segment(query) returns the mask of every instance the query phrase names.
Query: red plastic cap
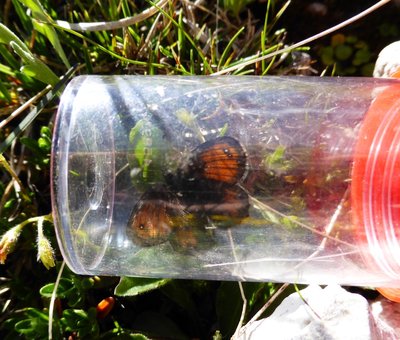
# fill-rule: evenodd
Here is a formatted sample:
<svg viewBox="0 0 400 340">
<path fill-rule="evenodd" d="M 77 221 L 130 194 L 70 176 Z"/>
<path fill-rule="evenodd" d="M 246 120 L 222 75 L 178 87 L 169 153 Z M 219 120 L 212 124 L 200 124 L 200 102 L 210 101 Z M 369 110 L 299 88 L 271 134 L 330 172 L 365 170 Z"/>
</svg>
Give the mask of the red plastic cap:
<svg viewBox="0 0 400 340">
<path fill-rule="evenodd" d="M 370 269 L 385 273 L 393 281 L 398 281 L 400 287 L 400 84 L 393 84 L 380 93 L 370 107 L 360 130 L 359 137 L 355 150 L 354 162 L 352 174 L 352 208 L 355 225 L 358 229 L 360 243 L 366 245 L 364 255 Z M 398 300 L 400 301 L 400 288 Z"/>
</svg>

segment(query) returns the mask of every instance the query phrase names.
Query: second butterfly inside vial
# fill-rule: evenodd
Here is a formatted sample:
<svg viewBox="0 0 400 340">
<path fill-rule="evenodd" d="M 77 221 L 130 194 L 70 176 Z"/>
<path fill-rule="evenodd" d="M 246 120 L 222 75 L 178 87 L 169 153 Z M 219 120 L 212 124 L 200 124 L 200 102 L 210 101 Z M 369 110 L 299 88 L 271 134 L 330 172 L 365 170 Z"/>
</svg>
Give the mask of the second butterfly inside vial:
<svg viewBox="0 0 400 340">
<path fill-rule="evenodd" d="M 247 193 L 238 185 L 246 173 L 246 154 L 239 142 L 234 138 L 226 136 L 216 138 L 201 144 L 193 150 L 187 162 L 178 168 L 176 172 L 165 174 L 165 182 L 155 185 L 144 193 L 133 209 L 128 224 L 128 233 L 133 236 L 134 243 L 144 246 L 153 246 L 171 240 L 186 248 L 191 247 L 196 247 L 199 235 L 212 225 L 227 227 L 240 223 L 242 219 L 248 216 L 249 202 Z"/>
</svg>

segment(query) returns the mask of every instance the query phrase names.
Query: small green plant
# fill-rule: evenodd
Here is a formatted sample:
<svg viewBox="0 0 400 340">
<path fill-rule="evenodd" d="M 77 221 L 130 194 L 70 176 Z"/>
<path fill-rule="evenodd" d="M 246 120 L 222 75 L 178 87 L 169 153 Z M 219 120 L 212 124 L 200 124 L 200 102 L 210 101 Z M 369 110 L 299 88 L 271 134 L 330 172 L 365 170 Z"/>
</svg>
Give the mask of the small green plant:
<svg viewBox="0 0 400 340">
<path fill-rule="evenodd" d="M 373 56 L 367 43 L 353 35 L 336 34 L 331 38 L 331 42 L 329 46 L 321 47 L 318 53 L 321 59 L 321 61 L 325 66 L 334 67 L 336 74 L 342 76 L 350 76 L 358 74 L 365 76 L 371 76 L 374 67 Z"/>
<path fill-rule="evenodd" d="M 50 127 L 44 126 L 40 127 L 40 136 L 37 140 L 30 137 L 21 137 L 20 142 L 24 145 L 31 151 L 31 155 L 33 155 L 29 157 L 29 162 L 39 171 L 48 170 L 50 161 L 51 141 L 52 136 Z"/>
</svg>

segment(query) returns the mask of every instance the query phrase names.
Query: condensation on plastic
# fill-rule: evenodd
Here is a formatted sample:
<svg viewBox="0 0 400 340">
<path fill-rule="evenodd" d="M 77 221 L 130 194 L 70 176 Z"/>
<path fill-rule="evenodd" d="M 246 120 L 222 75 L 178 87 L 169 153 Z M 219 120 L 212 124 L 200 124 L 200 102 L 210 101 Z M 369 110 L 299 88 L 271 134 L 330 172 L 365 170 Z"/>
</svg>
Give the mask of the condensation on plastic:
<svg viewBox="0 0 400 340">
<path fill-rule="evenodd" d="M 374 186 L 365 187 L 365 175 L 379 178 L 380 173 L 370 168 L 374 154 L 382 153 L 397 157 L 400 144 L 396 143 L 382 150 L 372 142 L 368 148 L 359 146 L 359 138 L 374 138 L 375 130 L 382 131 L 385 118 L 375 117 L 373 127 L 363 125 L 372 103 L 390 87 L 391 93 L 386 99 L 391 117 L 400 117 L 399 81 L 366 78 L 267 77 L 82 76 L 74 79 L 68 86 L 62 96 L 55 128 L 52 155 L 52 200 L 57 236 L 64 257 L 70 269 L 81 274 L 115 275 L 231 280 L 268 281 L 327 284 L 331 283 L 395 287 L 400 287 L 400 272 L 397 265 L 400 238 L 398 230 L 399 218 L 397 199 L 378 199 L 372 204 Z M 157 190 L 165 181 L 165 175 L 177 171 L 176 163 L 183 164 L 195 148 L 222 135 L 229 136 L 239 141 L 247 154 L 245 175 L 238 184 L 249 198 L 248 217 L 221 225 L 211 218 L 202 219 L 187 235 L 193 239 L 189 244 L 173 231 L 164 242 L 148 246 L 138 243 L 131 234 L 130 216 L 149 190 Z M 398 188 L 398 174 L 392 169 L 385 172 L 385 183 L 395 183 L 392 188 Z M 390 213 L 374 215 L 379 204 L 390 204 Z M 385 223 L 384 228 L 363 228 L 372 221 L 376 224 Z M 382 263 L 382 255 L 388 262 L 397 264 L 389 267 Z M 353 166 L 367 161 L 368 169 Z M 352 188 L 352 181 L 356 181 L 356 189 Z M 373 237 L 371 230 L 379 230 Z"/>
</svg>

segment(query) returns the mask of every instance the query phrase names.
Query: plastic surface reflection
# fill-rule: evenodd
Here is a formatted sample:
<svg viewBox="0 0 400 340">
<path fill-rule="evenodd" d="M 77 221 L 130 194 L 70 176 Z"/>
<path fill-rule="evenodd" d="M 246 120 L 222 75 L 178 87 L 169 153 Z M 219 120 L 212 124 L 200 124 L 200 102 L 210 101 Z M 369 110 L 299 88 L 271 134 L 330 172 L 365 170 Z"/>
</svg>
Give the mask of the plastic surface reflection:
<svg viewBox="0 0 400 340">
<path fill-rule="evenodd" d="M 394 84 L 389 80 L 355 79 L 225 77 L 221 78 L 149 77 L 108 77 L 92 76 L 75 78 L 63 94 L 58 116 L 53 146 L 53 201 L 58 238 L 65 258 L 69 266 L 78 273 L 156 277 L 172 277 L 229 280 L 260 280 L 326 284 L 334 282 L 344 284 L 393 285 L 394 279 L 368 267 L 362 254 L 366 246 L 359 239 L 360 226 L 354 224 L 351 212 L 351 172 L 355 146 L 363 118 L 375 96 L 383 89 Z"/>
</svg>

